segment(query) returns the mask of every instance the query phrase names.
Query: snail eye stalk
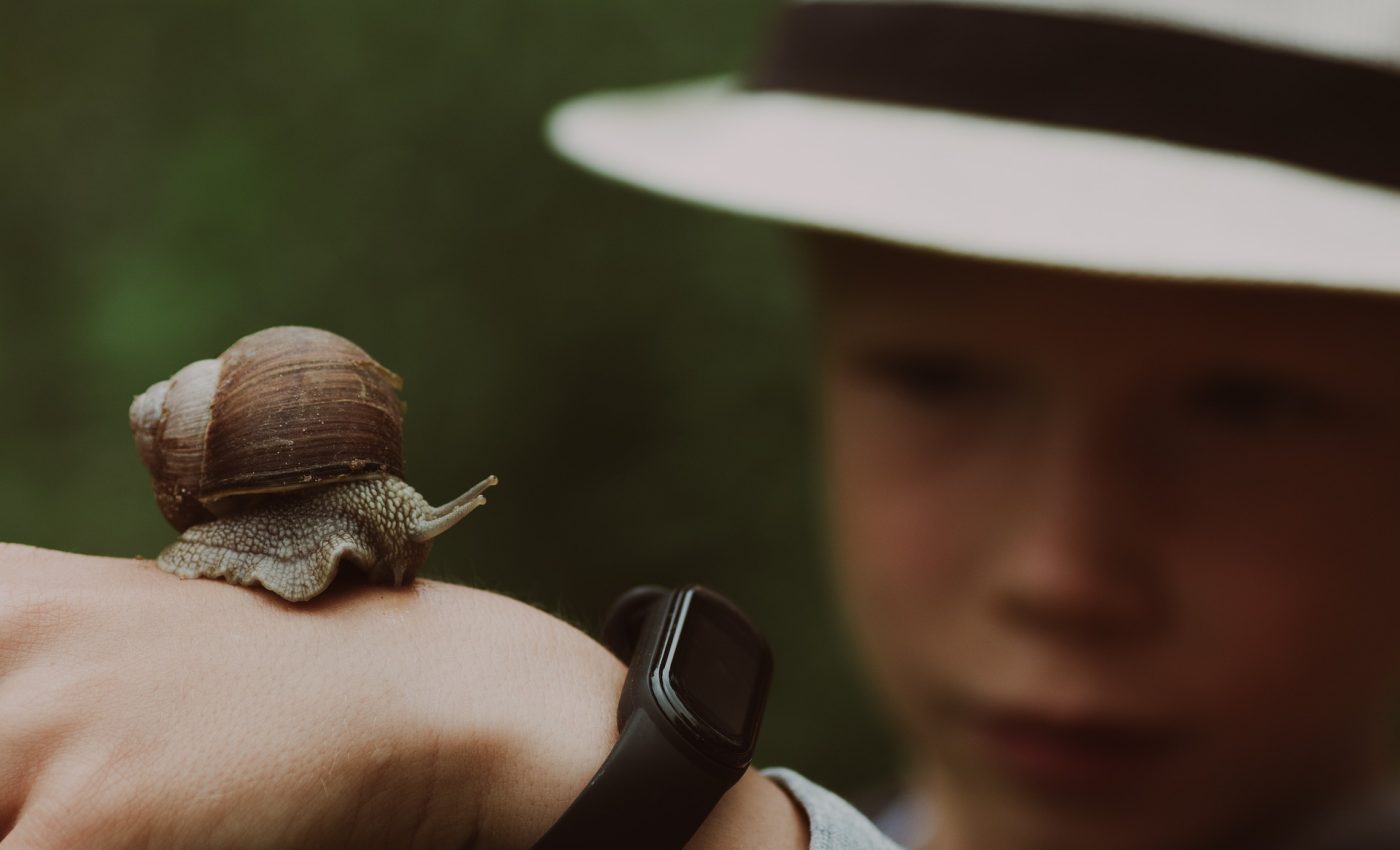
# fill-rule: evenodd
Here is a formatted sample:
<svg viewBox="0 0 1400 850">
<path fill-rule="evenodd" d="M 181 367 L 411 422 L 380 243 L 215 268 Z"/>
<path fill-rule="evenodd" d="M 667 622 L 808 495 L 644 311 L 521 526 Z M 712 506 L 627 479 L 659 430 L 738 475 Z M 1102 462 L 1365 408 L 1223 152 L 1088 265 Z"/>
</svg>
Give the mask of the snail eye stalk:
<svg viewBox="0 0 1400 850">
<path fill-rule="evenodd" d="M 416 543 L 426 542 L 443 533 L 459 522 L 468 514 L 486 502 L 483 491 L 497 483 L 497 477 L 493 475 L 488 477 L 457 498 L 441 506 L 432 508 L 414 530 L 410 539 Z"/>
</svg>

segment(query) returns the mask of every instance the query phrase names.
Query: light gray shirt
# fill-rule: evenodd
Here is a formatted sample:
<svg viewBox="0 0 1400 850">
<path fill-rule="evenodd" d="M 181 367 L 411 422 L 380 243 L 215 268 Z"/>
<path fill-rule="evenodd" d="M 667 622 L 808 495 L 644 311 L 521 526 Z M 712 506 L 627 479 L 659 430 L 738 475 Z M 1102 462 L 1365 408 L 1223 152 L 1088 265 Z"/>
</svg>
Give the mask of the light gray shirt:
<svg viewBox="0 0 1400 850">
<path fill-rule="evenodd" d="M 790 769 L 784 768 L 769 768 L 762 772 L 777 782 L 803 807 L 807 815 L 811 839 L 808 850 L 901 850 L 900 846 L 889 839 L 869 820 L 845 800 Z"/>
<path fill-rule="evenodd" d="M 1276 850 L 1395 850 L 1400 847 L 1400 786 L 1393 786 L 1373 796 L 1363 798 L 1339 807 L 1303 830 L 1291 840 L 1278 845 Z M 762 772 L 780 784 L 806 810 L 811 838 L 809 850 L 901 850 L 900 845 L 894 842 L 848 802 L 790 769 L 770 768 Z"/>
</svg>

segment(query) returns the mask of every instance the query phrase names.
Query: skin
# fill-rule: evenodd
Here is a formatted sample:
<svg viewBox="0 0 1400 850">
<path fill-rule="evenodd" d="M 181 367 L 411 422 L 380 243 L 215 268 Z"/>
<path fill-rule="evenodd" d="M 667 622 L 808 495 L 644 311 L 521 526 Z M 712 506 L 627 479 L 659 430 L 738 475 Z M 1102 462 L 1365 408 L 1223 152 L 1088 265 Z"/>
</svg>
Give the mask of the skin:
<svg viewBox="0 0 1400 850">
<path fill-rule="evenodd" d="M 941 824 L 936 850 L 1142 850 L 1243 847 L 1295 830 L 1390 780 L 1391 730 L 1400 660 L 1400 523 L 1400 298 L 1314 289 L 1125 279 L 974 261 L 843 238 L 806 236 L 819 281 L 830 508 L 840 591 L 875 684 L 911 746 L 911 775 Z M 1166 731 L 1163 753 L 1105 781 L 1027 769 L 986 737 L 986 712 L 1018 710 L 1052 722 L 1119 721 Z"/>
<path fill-rule="evenodd" d="M 392 590 L 342 580 L 313 602 L 290 604 L 268 593 L 208 580 L 181 581 L 147 561 L 82 556 L 0 544 L 0 845 L 6 850 L 53 848 L 525 848 L 531 846 L 587 782 L 616 740 L 615 711 L 625 669 L 600 645 L 566 623 L 503 596 L 428 580 Z M 692 848 L 805 848 L 807 827 L 799 810 L 776 785 L 752 770 L 723 800 L 691 844 Z"/>
</svg>

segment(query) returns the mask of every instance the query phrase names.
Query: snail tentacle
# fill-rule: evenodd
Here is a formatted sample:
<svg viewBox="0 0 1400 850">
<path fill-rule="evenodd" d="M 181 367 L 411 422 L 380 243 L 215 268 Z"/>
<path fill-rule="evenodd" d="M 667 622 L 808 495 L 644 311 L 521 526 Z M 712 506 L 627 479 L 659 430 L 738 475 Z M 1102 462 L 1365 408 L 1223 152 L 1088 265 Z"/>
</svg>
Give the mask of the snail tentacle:
<svg viewBox="0 0 1400 850">
<path fill-rule="evenodd" d="M 431 508 L 425 518 L 430 519 L 437 519 L 448 515 L 458 510 L 464 505 L 482 494 L 487 489 L 498 484 L 498 479 L 494 474 L 489 476 L 458 497 L 440 506 Z"/>
<path fill-rule="evenodd" d="M 448 504 L 456 506 L 444 512 L 440 509 L 436 509 L 424 517 L 412 531 L 410 538 L 414 543 L 425 543 L 450 529 L 476 508 L 486 503 L 485 496 L 479 494 L 464 503 L 457 499 Z"/>
</svg>

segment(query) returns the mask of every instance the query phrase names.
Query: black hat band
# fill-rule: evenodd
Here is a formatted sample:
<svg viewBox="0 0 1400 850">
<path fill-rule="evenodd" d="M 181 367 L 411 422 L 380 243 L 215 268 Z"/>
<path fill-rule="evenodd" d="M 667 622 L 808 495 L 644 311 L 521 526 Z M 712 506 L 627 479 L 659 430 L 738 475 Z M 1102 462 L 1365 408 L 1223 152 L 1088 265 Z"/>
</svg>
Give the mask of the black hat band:
<svg viewBox="0 0 1400 850">
<path fill-rule="evenodd" d="M 745 83 L 750 90 L 778 90 L 958 111 L 1068 127 L 1106 131 L 1270 159 L 1343 178 L 1400 189 L 1400 75 L 1375 66 L 1128 21 L 917 2 L 861 2 L 805 2 L 789 4 L 778 20 L 769 48 Z"/>
</svg>

